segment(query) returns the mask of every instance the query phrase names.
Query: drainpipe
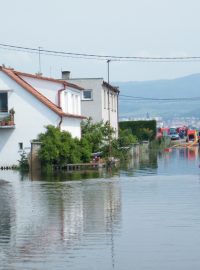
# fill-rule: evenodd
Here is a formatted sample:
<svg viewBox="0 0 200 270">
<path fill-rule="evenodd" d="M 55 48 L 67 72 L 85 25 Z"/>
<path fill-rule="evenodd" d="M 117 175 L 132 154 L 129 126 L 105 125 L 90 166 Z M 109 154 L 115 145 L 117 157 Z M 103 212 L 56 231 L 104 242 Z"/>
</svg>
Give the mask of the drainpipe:
<svg viewBox="0 0 200 270">
<path fill-rule="evenodd" d="M 63 82 L 64 87 L 58 90 L 58 105 L 61 109 L 61 94 L 66 88 L 66 86 Z M 63 116 L 61 114 L 59 123 L 58 126 L 60 130 L 61 126 L 63 120 Z"/>
<path fill-rule="evenodd" d="M 63 116 L 61 114 L 59 124 L 58 123 L 58 128 L 61 129 L 61 125 L 63 120 Z"/>
</svg>

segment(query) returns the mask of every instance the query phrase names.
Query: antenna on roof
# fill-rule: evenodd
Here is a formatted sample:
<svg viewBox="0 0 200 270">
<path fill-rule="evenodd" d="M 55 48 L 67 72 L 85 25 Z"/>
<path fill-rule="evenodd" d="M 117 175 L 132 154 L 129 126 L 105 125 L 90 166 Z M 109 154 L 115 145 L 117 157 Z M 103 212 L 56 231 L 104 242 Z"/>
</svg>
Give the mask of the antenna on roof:
<svg viewBox="0 0 200 270">
<path fill-rule="evenodd" d="M 39 69 L 38 74 L 42 74 L 41 67 L 41 59 L 40 52 L 42 48 L 42 47 L 39 46 L 38 49 L 39 65 Z"/>
</svg>

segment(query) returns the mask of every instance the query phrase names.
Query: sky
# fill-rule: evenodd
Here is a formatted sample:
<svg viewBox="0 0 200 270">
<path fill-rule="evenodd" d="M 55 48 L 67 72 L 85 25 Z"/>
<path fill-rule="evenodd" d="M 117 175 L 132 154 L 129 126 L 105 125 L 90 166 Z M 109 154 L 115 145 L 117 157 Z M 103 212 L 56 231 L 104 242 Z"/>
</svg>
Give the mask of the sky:
<svg viewBox="0 0 200 270">
<path fill-rule="evenodd" d="M 167 57 L 188 56 L 200 56 L 200 37 L 199 33 L 200 21 L 200 0 L 194 0 L 80 0 L 33 0 L 0 0 L 1 7 L 0 12 L 1 17 L 0 38 L 0 44 L 7 44 L 17 46 L 28 47 L 36 49 L 40 47 L 47 50 L 63 51 L 67 52 L 106 55 L 127 56 Z M 135 62 L 120 62 L 111 61 L 109 67 L 110 81 L 140 81 L 176 78 L 200 72 L 200 62 L 175 63 Z M 71 77 L 102 77 L 107 81 L 108 66 L 106 60 L 102 61 L 64 57 L 41 55 L 41 70 L 44 76 L 60 78 L 62 70 L 71 71 Z M 0 45 L 0 63 L 20 71 L 36 74 L 39 70 L 39 55 L 4 49 Z"/>
</svg>

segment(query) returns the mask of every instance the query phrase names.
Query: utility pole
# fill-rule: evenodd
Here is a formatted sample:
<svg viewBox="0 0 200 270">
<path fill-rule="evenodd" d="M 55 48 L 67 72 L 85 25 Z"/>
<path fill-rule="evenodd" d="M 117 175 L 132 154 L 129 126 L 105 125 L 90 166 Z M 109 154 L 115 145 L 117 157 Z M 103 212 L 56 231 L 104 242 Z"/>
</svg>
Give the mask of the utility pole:
<svg viewBox="0 0 200 270">
<path fill-rule="evenodd" d="M 107 60 L 108 68 L 107 70 L 108 74 L 107 72 L 108 78 L 107 79 L 109 84 L 109 64 L 111 60 L 109 59 Z"/>
<path fill-rule="evenodd" d="M 110 124 L 110 91 L 108 86 L 108 116 L 109 126 Z M 110 75 L 110 66 L 109 65 L 111 60 L 107 60 L 108 68 L 107 67 L 108 77 L 107 79 L 109 85 L 110 77 L 109 79 Z"/>
<path fill-rule="evenodd" d="M 110 92 L 109 85 L 108 86 L 108 116 L 109 132 L 108 134 L 109 138 L 108 136 L 109 142 L 109 157 L 111 157 L 111 151 L 112 153 L 111 149 L 112 151 L 111 146 L 111 136 L 110 131 L 111 133 L 110 117 Z M 110 67 L 109 65 L 111 61 L 109 58 L 107 61 L 107 65 L 108 79 L 107 77 L 108 85 L 110 81 Z"/>
</svg>

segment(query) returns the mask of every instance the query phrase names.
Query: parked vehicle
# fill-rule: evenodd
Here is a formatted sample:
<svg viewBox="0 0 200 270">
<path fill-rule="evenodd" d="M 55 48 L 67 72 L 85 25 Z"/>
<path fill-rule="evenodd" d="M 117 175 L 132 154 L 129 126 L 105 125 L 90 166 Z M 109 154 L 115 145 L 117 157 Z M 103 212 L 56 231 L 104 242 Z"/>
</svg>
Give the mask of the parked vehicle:
<svg viewBox="0 0 200 270">
<path fill-rule="evenodd" d="M 184 130 L 180 130 L 179 133 L 179 137 L 182 139 L 184 139 L 185 135 L 185 131 Z"/>
<path fill-rule="evenodd" d="M 189 129 L 187 133 L 186 143 L 187 142 L 197 142 L 198 140 L 198 135 L 196 130 L 194 129 Z"/>
<path fill-rule="evenodd" d="M 169 136 L 171 139 L 172 140 L 179 140 L 179 138 L 180 138 L 178 133 L 176 132 L 170 132 Z"/>
</svg>

